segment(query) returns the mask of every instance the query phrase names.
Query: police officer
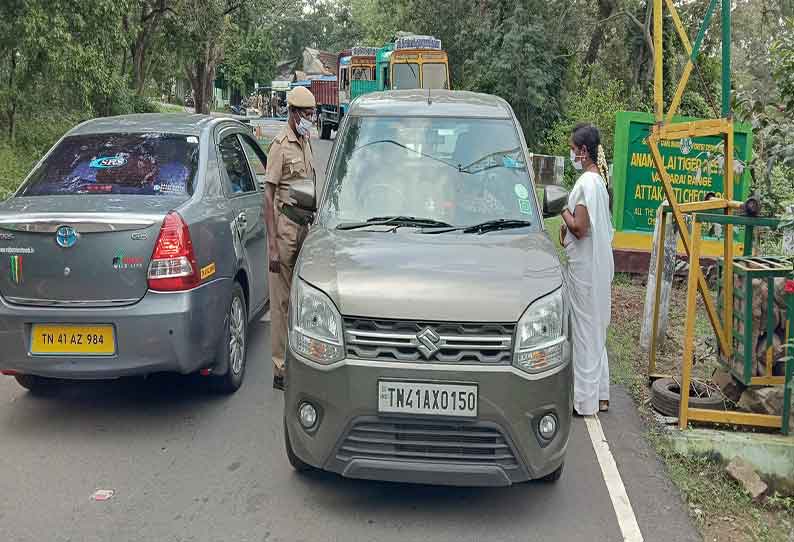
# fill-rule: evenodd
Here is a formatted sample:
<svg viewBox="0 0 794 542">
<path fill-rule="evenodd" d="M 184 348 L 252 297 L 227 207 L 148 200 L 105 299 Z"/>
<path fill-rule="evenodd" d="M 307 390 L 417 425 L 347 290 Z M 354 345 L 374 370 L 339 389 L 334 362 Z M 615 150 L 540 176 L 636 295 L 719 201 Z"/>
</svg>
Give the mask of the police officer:
<svg viewBox="0 0 794 542">
<path fill-rule="evenodd" d="M 304 179 L 316 180 L 310 136 L 312 114 L 316 106 L 315 98 L 306 87 L 297 87 L 288 93 L 288 122 L 272 143 L 269 151 L 266 174 L 265 203 L 265 216 L 268 237 L 269 281 L 271 316 L 271 341 L 274 370 L 273 388 L 284 390 L 284 370 L 287 339 L 287 324 L 290 290 L 295 262 L 306 235 L 311 216 L 290 204 L 289 184 Z"/>
</svg>

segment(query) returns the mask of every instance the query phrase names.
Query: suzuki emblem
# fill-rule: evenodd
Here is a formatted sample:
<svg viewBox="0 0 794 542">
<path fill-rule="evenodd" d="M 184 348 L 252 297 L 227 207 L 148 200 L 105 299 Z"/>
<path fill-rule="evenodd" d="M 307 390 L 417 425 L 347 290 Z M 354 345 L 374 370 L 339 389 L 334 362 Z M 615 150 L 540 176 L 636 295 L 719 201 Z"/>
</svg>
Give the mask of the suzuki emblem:
<svg viewBox="0 0 794 542">
<path fill-rule="evenodd" d="M 419 342 L 418 349 L 423 356 L 427 359 L 429 359 L 437 353 L 440 349 L 438 345 L 441 339 L 439 335 L 429 327 L 426 327 L 416 335 L 417 342 Z"/>
</svg>

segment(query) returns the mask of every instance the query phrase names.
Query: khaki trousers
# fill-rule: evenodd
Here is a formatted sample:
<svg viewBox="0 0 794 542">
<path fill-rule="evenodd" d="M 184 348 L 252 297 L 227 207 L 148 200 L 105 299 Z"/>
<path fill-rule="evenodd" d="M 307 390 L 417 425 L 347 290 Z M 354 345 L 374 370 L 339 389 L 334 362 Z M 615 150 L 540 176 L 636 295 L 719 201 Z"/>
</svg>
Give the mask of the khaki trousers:
<svg viewBox="0 0 794 542">
<path fill-rule="evenodd" d="M 271 338 L 272 360 L 274 368 L 274 375 L 283 375 L 284 371 L 287 340 L 289 300 L 294 268 L 299 252 L 308 231 L 307 226 L 301 226 L 293 222 L 276 209 L 277 235 L 276 239 L 280 258 L 280 273 L 269 272 L 270 309 L 271 317 Z"/>
</svg>

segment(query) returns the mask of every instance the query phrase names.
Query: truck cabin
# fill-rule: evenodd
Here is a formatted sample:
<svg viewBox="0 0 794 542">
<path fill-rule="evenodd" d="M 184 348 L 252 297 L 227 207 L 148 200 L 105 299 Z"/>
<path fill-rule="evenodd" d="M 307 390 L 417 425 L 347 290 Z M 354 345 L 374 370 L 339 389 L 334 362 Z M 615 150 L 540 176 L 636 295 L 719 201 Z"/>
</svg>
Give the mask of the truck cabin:
<svg viewBox="0 0 794 542">
<path fill-rule="evenodd" d="M 451 89 L 447 53 L 441 49 L 441 41 L 429 36 L 409 36 L 397 39 L 395 43 L 391 43 L 380 49 L 377 55 L 377 72 L 378 90 L 421 89 Z"/>
</svg>

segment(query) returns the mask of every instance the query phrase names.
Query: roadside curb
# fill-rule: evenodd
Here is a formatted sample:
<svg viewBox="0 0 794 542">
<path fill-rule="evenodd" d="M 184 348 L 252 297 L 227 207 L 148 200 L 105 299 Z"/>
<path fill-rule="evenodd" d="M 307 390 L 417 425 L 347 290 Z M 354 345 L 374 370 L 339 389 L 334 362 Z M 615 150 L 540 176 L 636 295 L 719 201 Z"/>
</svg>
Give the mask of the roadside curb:
<svg viewBox="0 0 794 542">
<path fill-rule="evenodd" d="M 706 429 L 670 429 L 667 434 L 675 452 L 685 455 L 714 455 L 726 462 L 739 458 L 751 464 L 762 477 L 767 478 L 776 486 L 785 486 L 788 492 L 794 490 L 794 436 L 753 433 L 739 433 Z"/>
</svg>

